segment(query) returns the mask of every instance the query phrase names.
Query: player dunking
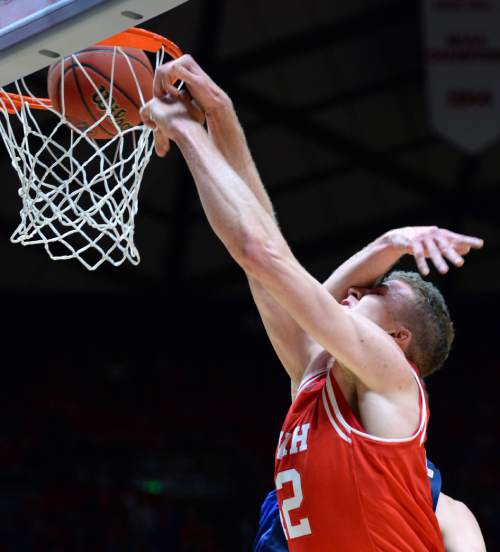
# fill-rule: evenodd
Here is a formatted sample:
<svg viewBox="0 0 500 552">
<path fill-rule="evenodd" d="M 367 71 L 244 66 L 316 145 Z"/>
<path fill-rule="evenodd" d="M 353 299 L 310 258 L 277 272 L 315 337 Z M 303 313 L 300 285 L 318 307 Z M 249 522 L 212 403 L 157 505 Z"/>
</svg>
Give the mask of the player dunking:
<svg viewBox="0 0 500 552">
<path fill-rule="evenodd" d="M 425 257 L 430 257 L 440 272 L 448 270 L 444 257 L 459 267 L 471 247 L 481 247 L 481 240 L 432 227 L 399 229 L 389 232 L 349 260 L 322 286 L 295 260 L 274 219 L 272 207 L 254 165 L 228 98 L 201 70 L 188 55 L 159 69 L 155 79 L 155 98 L 142 109 L 144 123 L 155 128 L 157 154 L 165 155 L 173 139 L 180 149 L 194 177 L 205 212 L 214 231 L 247 274 L 254 297 L 275 350 L 291 377 L 293 394 L 297 394 L 285 420 L 277 451 L 275 480 L 283 525 L 291 551 L 416 551 L 445 550 L 433 511 L 426 472 L 424 443 L 428 418 L 428 407 L 420 378 L 438 369 L 447 357 L 453 336 L 452 326 L 442 294 L 415 274 L 399 272 L 374 285 L 403 254 L 413 254 L 422 273 L 428 273 Z M 189 98 L 173 89 L 170 83 L 177 78 L 183 79 L 208 118 L 209 135 L 200 123 L 200 112 Z"/>
</svg>

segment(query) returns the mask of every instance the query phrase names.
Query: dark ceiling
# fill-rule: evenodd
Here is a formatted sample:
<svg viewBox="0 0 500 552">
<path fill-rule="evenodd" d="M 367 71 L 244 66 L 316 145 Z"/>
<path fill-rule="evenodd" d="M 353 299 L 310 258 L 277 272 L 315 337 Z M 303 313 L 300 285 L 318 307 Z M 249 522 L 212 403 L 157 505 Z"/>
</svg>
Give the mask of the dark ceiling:
<svg viewBox="0 0 500 552">
<path fill-rule="evenodd" d="M 222 0 L 193 0 L 143 25 L 170 38 L 199 60 L 216 81 L 231 94 L 244 126 L 254 157 L 276 208 L 283 231 L 301 261 L 320 278 L 338 262 L 382 231 L 398 225 L 431 223 L 483 236 L 488 246 L 471 259 L 468 266 L 449 280 L 456 291 L 466 290 L 499 267 L 499 240 L 497 208 L 500 196 L 497 183 L 499 146 L 492 147 L 480 157 L 469 157 L 432 134 L 426 111 L 425 83 L 421 39 L 421 17 L 418 2 L 360 0 L 337 3 L 328 0 L 231 2 Z M 89 274 L 75 261 L 54 263 L 48 260 L 42 248 L 11 245 L 7 238 L 15 228 L 18 209 L 17 179 L 2 149 L 4 184 L 0 205 L 3 269 L 0 275 L 0 287 L 10 289 L 120 292 L 132 289 L 140 291 L 180 283 L 213 294 L 217 289 L 238 295 L 245 288 L 243 279 L 208 227 L 195 196 L 194 187 L 177 151 L 172 151 L 166 160 L 152 159 L 142 186 L 136 234 L 142 262 L 138 267 L 103 267 Z M 500 289 L 496 279 L 489 284 Z"/>
</svg>

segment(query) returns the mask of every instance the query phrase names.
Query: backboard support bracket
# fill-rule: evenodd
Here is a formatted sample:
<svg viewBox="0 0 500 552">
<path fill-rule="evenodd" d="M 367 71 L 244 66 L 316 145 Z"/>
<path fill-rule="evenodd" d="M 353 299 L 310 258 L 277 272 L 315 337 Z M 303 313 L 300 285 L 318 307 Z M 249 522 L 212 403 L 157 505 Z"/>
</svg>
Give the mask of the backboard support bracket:
<svg viewBox="0 0 500 552">
<path fill-rule="evenodd" d="M 26 33 L 28 25 L 31 25 L 32 35 L 13 45 L 5 45 L 9 32 L 0 34 L 0 49 L 4 39 L 4 48 L 0 50 L 0 86 L 4 86 L 19 78 L 24 77 L 53 63 L 58 59 L 69 55 L 131 27 L 144 22 L 183 3 L 188 0 L 109 0 L 97 2 L 90 0 L 82 12 L 81 7 L 86 3 L 79 0 L 77 8 L 71 14 L 71 2 L 67 2 L 58 13 L 53 11 L 38 18 L 33 18 L 23 26 L 13 30 L 17 33 Z"/>
</svg>

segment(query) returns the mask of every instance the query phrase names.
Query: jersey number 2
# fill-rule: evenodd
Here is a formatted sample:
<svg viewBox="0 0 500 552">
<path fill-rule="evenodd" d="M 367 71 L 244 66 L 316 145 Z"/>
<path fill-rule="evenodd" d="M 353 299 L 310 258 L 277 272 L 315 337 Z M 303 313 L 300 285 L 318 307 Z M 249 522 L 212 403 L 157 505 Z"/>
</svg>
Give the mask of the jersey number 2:
<svg viewBox="0 0 500 552">
<path fill-rule="evenodd" d="M 300 475 L 298 471 L 294 469 L 288 469 L 277 474 L 276 481 L 276 487 L 278 490 L 282 489 L 284 483 L 291 482 L 293 487 L 293 496 L 284 500 L 282 506 L 283 522 L 286 527 L 286 531 L 290 539 L 296 538 L 311 534 L 310 521 L 306 518 L 301 518 L 298 524 L 292 525 L 290 518 L 290 511 L 300 508 L 303 498 Z"/>
</svg>

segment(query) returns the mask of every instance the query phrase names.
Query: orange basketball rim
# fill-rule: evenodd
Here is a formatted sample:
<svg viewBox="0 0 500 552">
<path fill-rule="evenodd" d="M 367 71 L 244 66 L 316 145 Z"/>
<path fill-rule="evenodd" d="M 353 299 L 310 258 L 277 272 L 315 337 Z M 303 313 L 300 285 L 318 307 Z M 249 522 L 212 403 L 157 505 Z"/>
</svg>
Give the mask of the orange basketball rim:
<svg viewBox="0 0 500 552">
<path fill-rule="evenodd" d="M 166 53 L 175 60 L 184 54 L 181 49 L 173 42 L 158 34 L 146 30 L 133 27 L 97 43 L 97 45 L 135 48 L 154 53 L 158 52 L 163 48 Z M 52 109 L 52 102 L 47 98 L 34 98 L 30 96 L 23 96 L 13 93 L 6 93 L 0 89 L 0 101 L 5 103 L 7 112 L 13 114 L 24 105 L 28 105 L 31 109 Z M 3 106 L 0 103 L 0 112 Z"/>
</svg>

